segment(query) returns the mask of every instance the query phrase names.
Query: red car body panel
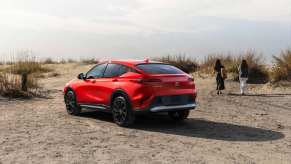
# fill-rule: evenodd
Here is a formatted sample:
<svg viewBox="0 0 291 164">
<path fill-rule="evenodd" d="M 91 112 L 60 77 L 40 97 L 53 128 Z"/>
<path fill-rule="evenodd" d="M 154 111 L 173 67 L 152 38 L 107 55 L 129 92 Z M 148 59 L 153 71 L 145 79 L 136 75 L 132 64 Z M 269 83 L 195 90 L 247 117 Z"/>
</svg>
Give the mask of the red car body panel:
<svg viewBox="0 0 291 164">
<path fill-rule="evenodd" d="M 118 88 L 118 84 L 115 82 L 113 82 L 112 78 L 102 78 L 98 79 L 91 79 L 81 80 L 80 84 L 77 88 L 73 86 L 74 91 L 77 93 L 77 99 L 78 103 L 89 104 L 102 104 L 109 105 L 110 99 L 111 98 L 107 95 L 110 93 L 111 93 Z"/>
<path fill-rule="evenodd" d="M 73 90 L 76 94 L 77 104 L 85 104 L 104 105 L 110 107 L 112 99 L 112 95 L 117 91 L 121 91 L 127 94 L 129 100 L 131 104 L 132 109 L 141 111 L 143 110 L 147 110 L 153 102 L 156 97 L 161 96 L 187 95 L 191 95 L 195 103 L 196 97 L 196 90 L 194 81 L 187 73 L 181 74 L 149 74 L 137 68 L 136 65 L 141 64 L 146 64 L 146 61 L 138 60 L 119 60 L 113 61 L 107 63 L 120 64 L 126 66 L 137 71 L 135 72 L 128 72 L 122 75 L 117 77 L 89 79 L 80 79 L 67 83 L 64 89 L 64 93 L 69 88 Z M 155 62 L 149 62 L 152 63 L 157 63 Z"/>
</svg>

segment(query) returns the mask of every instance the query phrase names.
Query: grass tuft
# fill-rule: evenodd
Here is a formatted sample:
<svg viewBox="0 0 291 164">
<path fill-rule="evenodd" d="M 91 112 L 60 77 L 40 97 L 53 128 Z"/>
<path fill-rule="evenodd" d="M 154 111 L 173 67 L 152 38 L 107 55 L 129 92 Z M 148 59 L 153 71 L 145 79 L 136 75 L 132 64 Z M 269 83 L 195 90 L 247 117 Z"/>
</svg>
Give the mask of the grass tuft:
<svg viewBox="0 0 291 164">
<path fill-rule="evenodd" d="M 83 64 L 87 65 L 94 64 L 98 64 L 99 62 L 100 61 L 94 58 L 82 58 L 84 59 L 80 59 L 80 63 Z"/>
<path fill-rule="evenodd" d="M 280 55 L 277 57 L 278 56 L 273 56 L 274 62 L 272 69 L 271 76 L 272 76 L 272 80 L 273 82 L 286 81 L 291 81 L 291 49 L 287 49 L 287 50 L 282 51 Z"/>
<path fill-rule="evenodd" d="M 26 57 L 18 59 L 18 60 L 11 62 L 12 64 L 7 66 L 5 69 L 0 72 L 0 95 L 13 98 L 22 97 L 43 96 L 41 93 L 42 87 L 39 85 L 37 75 L 51 71 L 51 69 L 44 67 L 43 68 L 43 63 L 37 61 L 35 57 L 30 57 L 26 56 Z"/>
<path fill-rule="evenodd" d="M 46 58 L 43 62 L 43 64 L 56 64 L 58 63 L 51 58 Z"/>
<path fill-rule="evenodd" d="M 23 91 L 22 88 L 22 83 L 21 76 L 5 72 L 0 72 L 0 95 L 11 98 L 27 98 L 37 96 L 42 96 L 41 91 L 42 87 L 39 86 L 37 78 L 34 78 L 33 75 L 29 75 L 28 78 L 27 82 L 26 84 L 28 89 L 27 91 Z"/>
<path fill-rule="evenodd" d="M 9 71 L 14 74 L 18 74 L 20 75 L 25 74 L 40 73 L 44 73 L 49 72 L 52 70 L 48 68 L 43 66 L 43 64 L 41 62 L 37 61 L 35 57 L 24 57 L 26 58 L 21 58 L 12 64 L 11 66 L 7 68 L 7 71 Z"/>
</svg>

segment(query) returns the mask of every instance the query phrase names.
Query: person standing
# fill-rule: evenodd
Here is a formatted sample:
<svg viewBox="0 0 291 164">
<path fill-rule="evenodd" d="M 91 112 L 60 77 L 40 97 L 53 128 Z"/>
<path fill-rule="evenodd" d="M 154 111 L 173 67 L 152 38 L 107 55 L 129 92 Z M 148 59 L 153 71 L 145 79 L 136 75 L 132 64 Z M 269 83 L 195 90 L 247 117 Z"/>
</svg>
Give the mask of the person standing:
<svg viewBox="0 0 291 164">
<path fill-rule="evenodd" d="M 242 60 L 242 61 L 238 69 L 239 70 L 239 74 L 240 88 L 240 92 L 242 96 L 243 94 L 244 96 L 246 87 L 247 83 L 249 70 L 248 72 L 248 65 L 246 60 Z"/>
<path fill-rule="evenodd" d="M 214 68 L 214 70 L 216 74 L 216 82 L 217 86 L 216 88 L 218 96 L 220 94 L 222 94 L 222 90 L 224 90 L 225 89 L 224 80 L 226 78 L 225 69 L 224 71 L 224 66 L 222 65 L 220 60 L 218 59 L 217 58 Z"/>
</svg>

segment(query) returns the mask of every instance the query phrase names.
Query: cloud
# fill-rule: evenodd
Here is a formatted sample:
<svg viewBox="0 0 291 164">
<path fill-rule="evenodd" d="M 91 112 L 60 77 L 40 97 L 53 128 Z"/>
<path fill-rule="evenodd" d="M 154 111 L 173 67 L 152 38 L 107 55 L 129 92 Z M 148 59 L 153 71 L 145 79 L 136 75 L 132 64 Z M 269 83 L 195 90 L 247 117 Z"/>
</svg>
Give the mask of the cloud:
<svg viewBox="0 0 291 164">
<path fill-rule="evenodd" d="M 205 0 L 201 1 L 195 0 L 181 0 L 177 1 L 169 0 L 120 0 L 108 1 L 102 0 L 94 1 L 90 0 L 88 1 L 74 0 L 70 1 L 58 0 L 52 0 L 48 2 L 33 0 L 19 1 L 16 3 L 8 2 L 0 7 L 0 11 L 1 25 L 18 28 L 30 28 L 34 30 L 64 30 L 84 32 L 103 33 L 107 34 L 118 33 L 145 33 L 149 34 L 157 32 L 199 32 L 203 29 L 214 29 L 220 27 L 213 27 L 213 24 L 209 23 L 212 27 L 206 24 L 200 25 L 198 21 L 194 27 L 192 22 L 198 17 L 214 17 L 228 19 L 238 19 L 258 21 L 291 21 L 291 0 L 278 0 L 275 2 L 272 0 Z"/>
<path fill-rule="evenodd" d="M 2 28 L 11 29 L 9 28 L 18 29 L 25 29 L 39 31 L 45 31 L 49 30 L 56 31 L 63 31 L 86 32 L 100 34 L 111 34 L 116 33 L 114 34 L 134 33 L 138 31 L 135 27 L 125 22 L 127 21 L 125 20 L 104 19 L 100 18 L 90 18 L 68 17 L 64 17 L 54 16 L 43 14 L 30 12 L 14 11 L 5 11 L 1 10 L 0 13 L 0 24 Z"/>
<path fill-rule="evenodd" d="M 62 54 L 66 53 L 76 55 L 84 53 L 91 54 L 98 52 L 111 55 L 120 52 L 124 54 L 156 54 L 178 52 L 205 54 L 215 51 L 221 51 L 231 49 L 258 48 L 263 51 L 272 52 L 277 52 L 283 47 L 291 43 L 291 0 L 285 0 L 172 0 L 85 0 L 52 0 L 48 1 L 32 0 L 19 0 L 7 1 L 1 0 L 0 13 L 0 51 L 6 48 L 17 48 L 23 46 L 36 49 L 41 53 L 50 54 Z M 21 36 L 22 40 L 13 40 Z M 275 48 L 270 49 L 271 45 Z"/>
</svg>

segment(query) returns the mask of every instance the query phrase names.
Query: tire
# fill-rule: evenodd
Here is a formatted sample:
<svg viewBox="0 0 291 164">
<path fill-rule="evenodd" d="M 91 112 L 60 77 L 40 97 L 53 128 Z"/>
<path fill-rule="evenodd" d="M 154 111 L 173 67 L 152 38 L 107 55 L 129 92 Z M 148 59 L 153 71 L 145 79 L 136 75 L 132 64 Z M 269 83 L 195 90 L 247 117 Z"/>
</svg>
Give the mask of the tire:
<svg viewBox="0 0 291 164">
<path fill-rule="evenodd" d="M 76 96 L 74 92 L 75 91 L 69 90 L 65 95 L 65 101 L 67 113 L 71 115 L 79 115 L 81 113 L 81 109 L 79 105 L 78 105 L 76 100 Z"/>
<path fill-rule="evenodd" d="M 118 96 L 116 97 L 115 97 L 112 103 L 111 109 L 112 111 L 114 122 L 118 125 L 122 127 L 127 127 L 133 124 L 135 118 L 134 114 L 131 109 L 131 105 L 130 105 L 128 100 L 123 96 Z"/>
<path fill-rule="evenodd" d="M 169 117 L 173 120 L 176 121 L 182 121 L 186 119 L 187 119 L 187 118 L 189 115 L 190 111 L 188 110 L 184 110 L 180 111 L 168 112 Z"/>
</svg>

